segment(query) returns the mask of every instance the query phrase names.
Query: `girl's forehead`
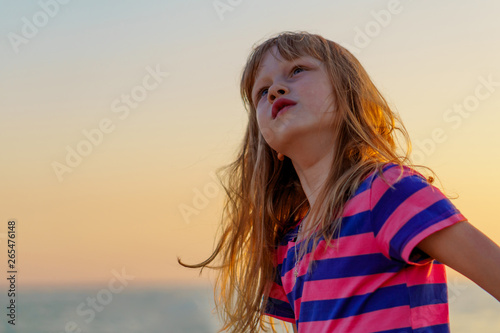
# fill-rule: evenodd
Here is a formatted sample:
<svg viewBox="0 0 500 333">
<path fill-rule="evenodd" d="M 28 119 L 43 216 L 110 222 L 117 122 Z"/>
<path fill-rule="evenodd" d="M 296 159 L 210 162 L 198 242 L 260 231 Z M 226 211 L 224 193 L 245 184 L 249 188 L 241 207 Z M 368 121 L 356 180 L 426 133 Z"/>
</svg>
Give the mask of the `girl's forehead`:
<svg viewBox="0 0 500 333">
<path fill-rule="evenodd" d="M 254 73 L 255 73 L 253 83 L 254 87 L 266 73 L 270 70 L 274 69 L 275 67 L 280 68 L 281 66 L 285 66 L 289 64 L 295 64 L 301 61 L 307 61 L 317 65 L 322 65 L 322 61 L 319 60 L 312 56 L 307 54 L 290 56 L 283 56 L 278 50 L 276 46 L 266 51 L 258 63 Z"/>
<path fill-rule="evenodd" d="M 260 60 L 255 71 L 255 83 L 259 77 L 262 73 L 264 71 L 270 66 L 276 64 L 282 64 L 288 62 L 275 48 L 270 50 L 266 51 Z"/>
<path fill-rule="evenodd" d="M 302 59 L 308 59 L 319 62 L 319 60 L 308 54 L 304 53 L 294 53 L 293 55 L 289 53 L 280 53 L 276 45 L 265 52 L 259 61 L 256 73 L 258 74 L 259 72 L 266 64 L 279 62 L 277 63 L 294 63 Z"/>
</svg>

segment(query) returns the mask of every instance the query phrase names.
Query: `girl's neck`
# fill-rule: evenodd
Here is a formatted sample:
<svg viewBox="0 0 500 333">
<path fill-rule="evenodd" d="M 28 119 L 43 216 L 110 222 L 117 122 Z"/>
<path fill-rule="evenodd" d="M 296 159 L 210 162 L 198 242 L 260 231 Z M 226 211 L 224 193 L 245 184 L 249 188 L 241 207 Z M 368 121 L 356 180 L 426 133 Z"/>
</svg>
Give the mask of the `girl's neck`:
<svg viewBox="0 0 500 333">
<path fill-rule="evenodd" d="M 333 155 L 333 151 L 329 152 L 320 157 L 316 158 L 314 163 L 308 163 L 306 167 L 303 167 L 304 163 L 297 161 L 292 158 L 292 162 L 300 181 L 303 190 L 308 200 L 309 206 L 313 207 L 316 201 L 317 196 L 324 185 L 328 176 L 332 163 Z"/>
</svg>

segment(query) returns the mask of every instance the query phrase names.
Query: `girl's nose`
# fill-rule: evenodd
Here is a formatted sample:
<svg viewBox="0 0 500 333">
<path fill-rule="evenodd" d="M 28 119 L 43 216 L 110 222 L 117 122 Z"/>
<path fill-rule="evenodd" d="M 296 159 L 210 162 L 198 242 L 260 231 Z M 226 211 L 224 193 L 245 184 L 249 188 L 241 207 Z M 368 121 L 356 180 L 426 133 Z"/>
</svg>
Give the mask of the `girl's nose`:
<svg viewBox="0 0 500 333">
<path fill-rule="evenodd" d="M 287 94 L 289 92 L 287 88 L 283 85 L 279 84 L 274 84 L 269 88 L 268 95 L 269 102 L 271 102 L 273 101 L 280 96 L 283 95 Z"/>
</svg>

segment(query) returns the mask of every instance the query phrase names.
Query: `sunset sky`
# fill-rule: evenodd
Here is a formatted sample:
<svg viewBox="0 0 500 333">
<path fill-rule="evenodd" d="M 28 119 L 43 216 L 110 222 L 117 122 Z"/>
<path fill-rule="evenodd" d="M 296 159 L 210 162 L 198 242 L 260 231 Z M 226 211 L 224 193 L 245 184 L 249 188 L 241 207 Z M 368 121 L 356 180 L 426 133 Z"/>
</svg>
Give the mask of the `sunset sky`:
<svg viewBox="0 0 500 333">
<path fill-rule="evenodd" d="M 303 30 L 318 33 L 345 46 L 359 58 L 377 86 L 405 122 L 420 162 L 436 171 L 447 194 L 460 196 L 453 202 L 470 222 L 500 244 L 500 221 L 496 209 L 499 201 L 500 129 L 500 39 L 500 2 L 485 0 L 404 1 L 298 1 L 90 1 L 68 1 L 64 4 L 50 0 L 17 2 L 1 0 L 0 5 L 0 92 L 1 171 L 0 176 L 0 268 L 5 272 L 7 220 L 17 220 L 18 271 L 24 286 L 96 285 L 111 279 L 113 269 L 134 276 L 134 286 L 193 284 L 206 284 L 212 275 L 179 267 L 177 255 L 189 263 L 203 260 L 211 253 L 222 207 L 223 193 L 213 176 L 216 169 L 232 161 L 246 125 L 246 114 L 239 96 L 239 77 L 252 45 L 282 30 Z"/>
</svg>

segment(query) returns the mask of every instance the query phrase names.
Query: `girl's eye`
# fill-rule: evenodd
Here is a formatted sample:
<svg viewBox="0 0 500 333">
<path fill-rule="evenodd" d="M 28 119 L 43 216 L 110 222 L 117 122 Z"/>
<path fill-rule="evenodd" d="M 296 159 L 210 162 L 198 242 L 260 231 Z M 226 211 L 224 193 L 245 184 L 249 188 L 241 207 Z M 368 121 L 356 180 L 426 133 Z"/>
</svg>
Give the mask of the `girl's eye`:
<svg viewBox="0 0 500 333">
<path fill-rule="evenodd" d="M 258 95 L 258 97 L 259 99 L 264 96 L 264 93 L 267 93 L 268 89 L 266 88 L 262 88 L 264 89 L 261 89 Z"/>
<path fill-rule="evenodd" d="M 268 91 L 268 88 L 262 88 L 256 93 L 255 98 L 255 102 L 257 105 L 260 101 Z"/>
<path fill-rule="evenodd" d="M 292 72 L 293 75 L 294 73 L 294 75 L 299 73 L 305 69 L 299 66 L 297 67 L 295 67 Z"/>
</svg>

